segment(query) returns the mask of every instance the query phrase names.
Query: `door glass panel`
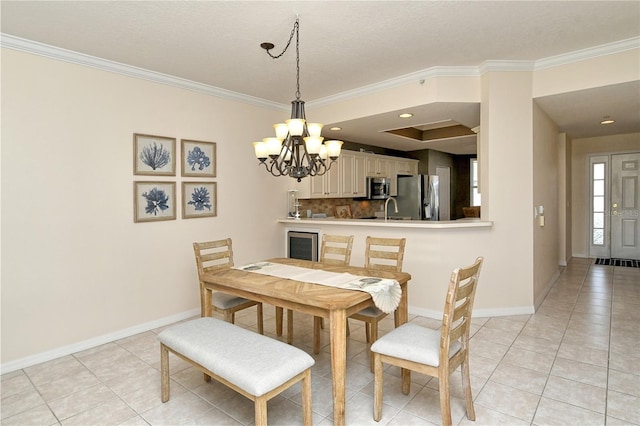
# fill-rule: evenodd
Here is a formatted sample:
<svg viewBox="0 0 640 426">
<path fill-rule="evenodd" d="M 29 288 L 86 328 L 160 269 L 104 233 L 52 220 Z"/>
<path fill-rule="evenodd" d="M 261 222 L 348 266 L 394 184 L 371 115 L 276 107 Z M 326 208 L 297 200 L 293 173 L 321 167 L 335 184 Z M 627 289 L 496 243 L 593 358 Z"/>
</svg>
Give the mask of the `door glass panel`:
<svg viewBox="0 0 640 426">
<path fill-rule="evenodd" d="M 604 196 L 604 180 L 596 180 L 598 181 L 594 181 L 593 188 L 594 193 L 592 194 L 595 196 Z"/>
<path fill-rule="evenodd" d="M 594 213 L 593 218 L 593 227 L 596 228 L 604 228 L 604 213 Z"/>
<path fill-rule="evenodd" d="M 598 163 L 593 165 L 593 179 L 596 180 L 603 180 L 605 176 L 604 174 L 605 172 L 605 167 L 604 163 Z"/>
<path fill-rule="evenodd" d="M 604 234 L 603 229 L 594 229 L 593 234 L 593 244 L 596 245 L 603 245 L 604 243 Z"/>
<path fill-rule="evenodd" d="M 598 197 L 594 197 L 593 200 L 593 211 L 596 212 L 603 212 L 604 210 L 604 197 L 600 197 L 602 196 Z"/>
</svg>

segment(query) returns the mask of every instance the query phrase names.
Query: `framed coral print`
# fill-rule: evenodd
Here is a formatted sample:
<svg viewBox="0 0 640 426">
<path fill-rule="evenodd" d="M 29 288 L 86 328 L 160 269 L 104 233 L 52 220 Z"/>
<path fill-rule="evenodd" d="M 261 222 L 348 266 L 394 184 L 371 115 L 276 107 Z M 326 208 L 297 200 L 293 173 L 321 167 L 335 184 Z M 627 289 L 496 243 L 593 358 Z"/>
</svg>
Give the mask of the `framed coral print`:
<svg viewBox="0 0 640 426">
<path fill-rule="evenodd" d="M 191 218 L 210 217 L 217 216 L 217 182 L 182 182 L 182 217 L 185 219 Z"/>
<path fill-rule="evenodd" d="M 158 182 L 136 181 L 134 184 L 134 222 L 145 222 L 169 220 L 176 220 L 176 186 L 175 182 Z"/>
<path fill-rule="evenodd" d="M 141 134 L 134 134 L 134 175 L 151 175 L 172 176 L 176 176 L 176 166 L 175 153 L 176 139 L 174 138 Z"/>
<path fill-rule="evenodd" d="M 212 142 L 206 142 L 191 140 L 181 140 L 182 150 L 182 160 L 181 175 L 184 177 L 194 176 L 195 177 L 216 177 L 216 143 Z"/>
</svg>

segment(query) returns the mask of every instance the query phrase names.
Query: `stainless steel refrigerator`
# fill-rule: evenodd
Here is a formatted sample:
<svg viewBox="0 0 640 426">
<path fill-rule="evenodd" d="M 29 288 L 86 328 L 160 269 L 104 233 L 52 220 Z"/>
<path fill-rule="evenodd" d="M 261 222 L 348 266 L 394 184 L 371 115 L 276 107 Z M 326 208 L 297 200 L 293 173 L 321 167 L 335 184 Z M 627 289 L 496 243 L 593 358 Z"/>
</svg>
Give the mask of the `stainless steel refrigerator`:
<svg viewBox="0 0 640 426">
<path fill-rule="evenodd" d="M 439 177 L 436 175 L 416 175 L 412 176 L 398 176 L 397 181 L 397 194 L 398 214 L 393 214 L 402 217 L 410 217 L 414 220 L 428 220 L 435 221 L 442 220 L 440 217 L 440 192 Z"/>
</svg>

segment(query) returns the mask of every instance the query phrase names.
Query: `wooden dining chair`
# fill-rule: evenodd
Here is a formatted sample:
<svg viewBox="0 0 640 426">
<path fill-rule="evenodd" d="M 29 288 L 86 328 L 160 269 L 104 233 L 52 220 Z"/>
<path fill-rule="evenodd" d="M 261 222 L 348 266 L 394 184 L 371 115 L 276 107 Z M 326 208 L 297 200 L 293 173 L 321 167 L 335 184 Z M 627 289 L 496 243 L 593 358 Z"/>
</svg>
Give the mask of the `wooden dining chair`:
<svg viewBox="0 0 640 426">
<path fill-rule="evenodd" d="M 321 245 L 319 262 L 332 265 L 348 266 L 350 261 L 354 237 L 353 235 L 348 236 L 323 234 Z M 314 317 L 314 322 L 313 326 L 314 330 L 314 353 L 318 354 L 320 350 L 320 329 L 323 328 L 323 317 Z M 293 333 L 293 310 L 287 310 L 287 325 L 288 343 L 292 343 Z"/>
<path fill-rule="evenodd" d="M 483 257 L 478 257 L 472 265 L 454 270 L 450 278 L 445 302 L 441 330 L 436 330 L 409 323 L 404 324 L 381 337 L 372 345 L 371 350 L 374 356 L 374 421 L 380 421 L 382 413 L 383 387 L 383 363 L 389 364 L 438 378 L 439 382 L 440 405 L 443 425 L 448 426 L 452 424 L 450 401 L 450 392 L 449 377 L 460 365 L 461 371 L 467 418 L 475 421 L 475 415 L 470 384 L 469 359 L 469 335 L 472 310 L 480 271 L 483 261 Z M 411 381 L 403 379 L 402 390 L 404 394 L 409 394 Z"/>
<path fill-rule="evenodd" d="M 201 314 L 203 317 L 205 312 L 204 299 L 204 287 L 202 279 L 203 274 L 223 268 L 229 268 L 233 266 L 233 256 L 232 241 L 229 237 L 225 239 L 199 243 L 195 242 L 193 245 L 198 273 L 201 299 Z M 257 313 L 257 324 L 259 333 L 263 335 L 263 308 L 262 303 L 241 297 L 235 296 L 220 292 L 213 292 L 212 300 L 213 310 L 222 314 L 226 322 L 235 323 L 235 313 L 242 310 L 256 305 Z"/>
<path fill-rule="evenodd" d="M 367 268 L 397 272 L 402 272 L 404 253 L 406 242 L 406 238 L 378 238 L 368 236 L 366 240 L 365 257 L 365 268 Z M 378 323 L 388 315 L 375 306 L 371 306 L 362 310 L 357 313 L 348 317 L 365 322 L 365 335 L 367 343 L 372 343 L 377 340 L 378 332 Z"/>
</svg>

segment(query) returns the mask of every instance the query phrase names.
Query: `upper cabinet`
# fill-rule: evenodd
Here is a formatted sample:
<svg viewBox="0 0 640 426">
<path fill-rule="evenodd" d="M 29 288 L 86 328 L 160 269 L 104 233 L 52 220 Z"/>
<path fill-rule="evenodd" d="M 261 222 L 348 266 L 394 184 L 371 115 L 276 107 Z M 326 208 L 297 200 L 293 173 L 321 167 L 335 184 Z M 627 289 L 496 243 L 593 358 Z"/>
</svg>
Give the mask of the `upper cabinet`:
<svg viewBox="0 0 640 426">
<path fill-rule="evenodd" d="M 418 173 L 418 160 L 379 155 L 355 151 L 344 150 L 338 160 L 332 164 L 328 172 L 321 176 L 317 176 L 302 179 L 300 183 L 293 184 L 291 189 L 298 189 L 300 198 L 357 198 L 366 196 L 366 177 L 387 177 L 391 179 L 391 184 L 390 188 L 392 197 L 397 195 L 397 175 L 413 175 Z"/>
<path fill-rule="evenodd" d="M 397 175 L 418 175 L 418 165 L 419 161 L 410 159 L 394 159 L 389 161 L 389 177 L 391 178 L 390 191 L 390 196 L 397 196 Z"/>
<path fill-rule="evenodd" d="M 341 196 L 347 198 L 354 198 L 366 196 L 366 158 L 364 154 L 352 151 L 343 151 L 340 157 L 341 175 Z"/>
<path fill-rule="evenodd" d="M 390 177 L 389 170 L 389 162 L 388 157 L 380 156 L 373 154 L 369 154 L 366 158 L 366 177 Z"/>
<path fill-rule="evenodd" d="M 324 175 L 311 177 L 310 180 L 310 198 L 339 198 L 341 195 L 340 191 L 341 189 L 341 170 L 342 156 L 332 164 L 328 171 Z"/>
</svg>

